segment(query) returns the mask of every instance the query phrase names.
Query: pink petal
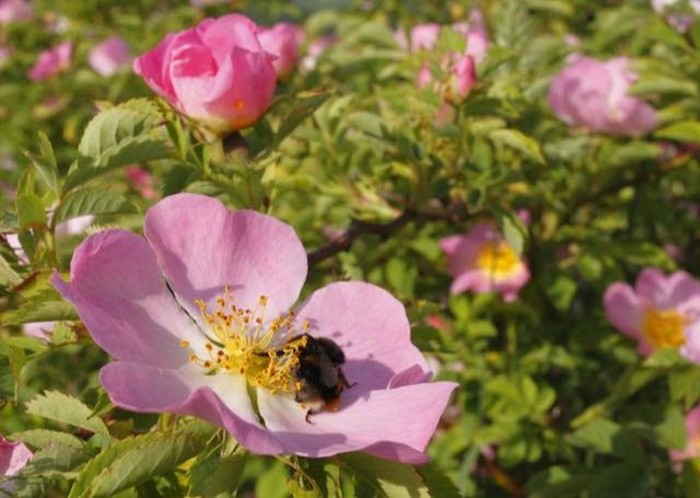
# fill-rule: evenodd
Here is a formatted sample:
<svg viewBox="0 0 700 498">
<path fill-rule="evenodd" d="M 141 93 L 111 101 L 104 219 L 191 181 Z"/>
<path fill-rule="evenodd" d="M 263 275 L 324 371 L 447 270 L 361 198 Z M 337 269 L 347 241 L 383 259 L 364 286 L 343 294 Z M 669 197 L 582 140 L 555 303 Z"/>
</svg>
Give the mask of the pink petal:
<svg viewBox="0 0 700 498">
<path fill-rule="evenodd" d="M 662 271 L 657 268 L 645 268 L 640 274 L 637 279 L 635 287 L 637 294 L 642 302 L 656 309 L 667 309 L 674 306 L 671 302 L 671 295 L 672 287 L 670 281 Z"/>
<path fill-rule="evenodd" d="M 258 390 L 259 409 L 268 429 L 276 433 L 287 452 L 313 457 L 324 457 L 343 452 L 363 450 L 370 447 L 381 456 L 386 456 L 391 446 L 382 443 L 405 446 L 414 452 L 401 452 L 399 446 L 393 446 L 398 459 L 405 455 L 413 461 L 417 460 L 415 453 L 422 453 L 434 431 L 451 393 L 458 385 L 450 382 L 416 384 L 394 389 L 368 391 L 350 403 L 344 397 L 340 409 L 335 412 L 325 412 L 312 415 L 311 423 L 305 421 L 306 409 L 288 397 L 270 394 L 266 391 Z M 364 389 L 359 385 L 350 389 Z"/>
<path fill-rule="evenodd" d="M 100 381 L 115 404 L 132 411 L 149 413 L 168 412 L 196 416 L 224 428 L 234 436 L 236 440 L 251 451 L 262 454 L 277 454 L 283 451 L 281 446 L 267 430 L 259 424 L 257 416 L 253 410 L 246 387 L 246 381 L 242 376 L 229 374 L 206 375 L 203 370 L 198 371 L 196 366 L 188 365 L 177 370 L 163 369 L 141 364 L 122 362 L 115 362 L 103 367 L 100 373 Z"/>
<path fill-rule="evenodd" d="M 200 24 L 199 31 L 202 42 L 212 54 L 219 65 L 223 64 L 225 60 L 235 48 L 258 53 L 263 51 L 262 47 L 256 35 L 258 28 L 254 22 L 245 16 L 238 14 L 230 14 L 219 17 L 209 24 L 205 25 L 203 30 Z"/>
<path fill-rule="evenodd" d="M 13 476 L 19 473 L 21 469 L 25 466 L 34 454 L 21 442 L 12 442 L 0 437 L 0 476 Z M 0 496 L 4 495 L 2 485 L 0 485 Z"/>
<path fill-rule="evenodd" d="M 605 292 L 603 300 L 605 311 L 609 321 L 618 329 L 630 337 L 636 339 L 641 339 L 642 331 L 642 322 L 643 318 L 641 305 L 634 291 L 629 285 L 619 282 L 611 285 Z"/>
<path fill-rule="evenodd" d="M 197 298 L 208 302 L 223 292 L 224 286 L 229 285 L 234 294 L 236 305 L 253 309 L 261 295 L 268 295 L 267 316 L 273 317 L 288 310 L 297 298 L 307 274 L 307 260 L 305 251 L 295 232 L 290 226 L 271 217 L 252 211 L 232 212 L 216 199 L 194 194 L 177 194 L 160 201 L 148 211 L 145 221 L 145 235 L 152 246 L 161 267 L 173 289 L 194 316 L 200 315 L 194 303 Z"/>
<path fill-rule="evenodd" d="M 143 78 L 149 87 L 172 104 L 176 101 L 173 87 L 169 74 L 173 41 L 177 36 L 174 34 L 168 34 L 154 49 L 136 58 L 133 63 L 133 69 L 135 73 Z"/>
<path fill-rule="evenodd" d="M 331 338 L 341 347 L 347 359 L 342 368 L 348 380 L 363 386 L 354 393 L 386 388 L 394 375 L 416 365 L 424 371 L 430 370 L 422 354 L 410 341 L 410 328 L 404 306 L 390 294 L 379 287 L 363 282 L 336 282 L 313 293 L 298 311 L 299 322 L 307 321 L 311 324 L 310 334 Z"/>
<path fill-rule="evenodd" d="M 67 299 L 72 302 L 96 343 L 115 358 L 160 366 L 177 366 L 188 363 L 188 354 L 179 342 L 184 339 L 194 343 L 202 341 L 200 333 L 190 318 L 181 310 L 168 290 L 151 249 L 142 237 L 124 230 L 109 230 L 88 237 L 75 251 L 71 265 L 71 283 L 66 283 L 55 273 L 51 280 L 54 287 Z"/>
</svg>

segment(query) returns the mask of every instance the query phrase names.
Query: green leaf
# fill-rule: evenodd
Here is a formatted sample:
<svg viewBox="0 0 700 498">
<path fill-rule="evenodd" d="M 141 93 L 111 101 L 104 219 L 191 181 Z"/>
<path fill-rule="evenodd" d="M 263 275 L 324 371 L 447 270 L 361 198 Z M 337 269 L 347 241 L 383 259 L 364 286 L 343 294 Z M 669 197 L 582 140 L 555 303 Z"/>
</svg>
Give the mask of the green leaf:
<svg viewBox="0 0 700 498">
<path fill-rule="evenodd" d="M 649 470 L 643 465 L 631 463 L 623 463 L 603 468 L 597 475 L 588 491 L 589 496 L 597 498 L 643 498 L 647 496 L 649 476 Z"/>
<path fill-rule="evenodd" d="M 634 451 L 634 441 L 630 440 L 629 434 L 625 434 L 621 426 L 610 420 L 602 418 L 599 418 L 590 422 L 576 431 L 570 436 L 570 440 L 573 445 L 594 449 L 602 453 L 628 454 L 630 451 Z"/>
<path fill-rule="evenodd" d="M 55 443 L 51 443 L 42 448 L 34 454 L 34 456 L 23 470 L 23 474 L 41 474 L 47 476 L 51 476 L 55 474 L 61 474 L 72 470 L 87 460 L 92 455 L 87 446 L 79 447 L 72 445 L 66 445 Z"/>
<path fill-rule="evenodd" d="M 214 498 L 223 493 L 228 492 L 233 493 L 237 489 L 248 459 L 248 453 L 243 450 L 239 450 L 230 455 L 222 456 L 215 454 L 197 461 L 189 470 L 189 476 L 190 494 L 207 498 Z"/>
<path fill-rule="evenodd" d="M 70 193 L 63 199 L 56 212 L 56 223 L 72 218 L 89 214 L 96 215 L 103 214 L 132 213 L 137 211 L 135 206 L 123 195 L 115 192 L 100 188 L 84 188 Z"/>
<path fill-rule="evenodd" d="M 42 130 L 38 134 L 40 157 L 36 157 L 28 153 L 25 154 L 31 162 L 35 169 L 39 177 L 50 191 L 57 195 L 58 191 L 58 168 L 56 159 L 53 148 L 46 134 Z"/>
<path fill-rule="evenodd" d="M 98 417 L 91 417 L 92 410 L 86 405 L 76 398 L 54 391 L 48 391 L 43 394 L 36 397 L 27 403 L 27 413 L 40 416 L 58 422 L 65 423 L 88 430 L 101 435 L 109 437 L 109 432 L 103 421 Z"/>
<path fill-rule="evenodd" d="M 537 141 L 517 130 L 511 129 L 498 129 L 489 133 L 489 139 L 495 144 L 508 147 L 518 151 L 528 158 L 540 164 L 544 164 L 545 161 Z"/>
<path fill-rule="evenodd" d="M 273 148 L 275 148 L 290 134 L 308 117 L 312 115 L 330 96 L 328 92 L 314 91 L 305 91 L 292 96 L 280 99 L 280 103 L 288 101 L 293 103 L 292 107 L 285 112 L 280 126 L 275 134 Z"/>
<path fill-rule="evenodd" d="M 674 123 L 670 125 L 657 130 L 654 134 L 657 138 L 673 140 L 681 142 L 687 142 L 700 144 L 700 122 L 688 120 Z"/>
<path fill-rule="evenodd" d="M 14 286 L 20 283 L 22 279 L 17 272 L 16 273 L 2 255 L 0 255 L 0 287 Z"/>
<path fill-rule="evenodd" d="M 161 433 L 160 432 L 131 437 L 113 443 L 85 465 L 76 480 L 68 498 L 94 498 L 112 495 L 117 492 L 137 485 L 157 476 L 172 470 L 177 466 L 202 451 L 209 436 L 198 431 L 185 429 L 177 432 Z"/>
<path fill-rule="evenodd" d="M 445 473 L 434 461 L 425 465 L 416 467 L 417 472 L 422 478 L 429 490 L 430 496 L 437 498 L 460 498 L 461 494 L 459 490 L 449 477 Z"/>
<path fill-rule="evenodd" d="M 57 292 L 50 288 L 39 292 L 31 294 L 22 304 L 20 308 L 6 313 L 3 317 L 3 323 L 7 324 L 18 325 L 33 322 L 64 321 L 77 320 L 79 319 L 72 305 L 66 301 L 62 300 Z"/>
<path fill-rule="evenodd" d="M 44 429 L 31 429 L 26 431 L 15 433 L 8 436 L 12 440 L 19 440 L 34 448 L 41 449 L 50 445 L 60 445 L 68 447 L 81 448 L 85 448 L 85 443 L 81 440 L 71 434 L 63 432 Z"/>
<path fill-rule="evenodd" d="M 30 228 L 39 225 L 44 225 L 46 222 L 46 218 L 45 209 L 42 201 L 36 194 L 26 193 L 18 196 L 15 203 L 19 225 L 23 228 Z"/>
<path fill-rule="evenodd" d="M 413 466 L 386 460 L 360 453 L 346 453 L 339 458 L 364 481 L 377 491 L 383 493 L 392 498 L 430 498 L 431 495 L 421 476 Z"/>
<path fill-rule="evenodd" d="M 578 498 L 582 492 L 589 488 L 591 484 L 596 478 L 596 474 L 588 469 L 583 468 L 559 467 L 555 466 L 538 473 L 533 476 L 527 483 L 525 488 L 528 498 Z"/>
</svg>

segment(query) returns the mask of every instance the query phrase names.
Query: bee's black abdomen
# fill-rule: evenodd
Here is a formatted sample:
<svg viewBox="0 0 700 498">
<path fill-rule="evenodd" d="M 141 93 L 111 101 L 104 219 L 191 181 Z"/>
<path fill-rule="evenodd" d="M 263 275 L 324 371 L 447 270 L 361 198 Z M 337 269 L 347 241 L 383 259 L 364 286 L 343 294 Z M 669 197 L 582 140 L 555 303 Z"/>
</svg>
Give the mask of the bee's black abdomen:
<svg viewBox="0 0 700 498">
<path fill-rule="evenodd" d="M 318 348 L 322 348 L 330 360 L 336 365 L 342 365 L 345 361 L 345 357 L 344 353 L 340 347 L 332 340 L 328 338 L 323 337 L 321 338 L 316 338 L 315 341 Z"/>
</svg>

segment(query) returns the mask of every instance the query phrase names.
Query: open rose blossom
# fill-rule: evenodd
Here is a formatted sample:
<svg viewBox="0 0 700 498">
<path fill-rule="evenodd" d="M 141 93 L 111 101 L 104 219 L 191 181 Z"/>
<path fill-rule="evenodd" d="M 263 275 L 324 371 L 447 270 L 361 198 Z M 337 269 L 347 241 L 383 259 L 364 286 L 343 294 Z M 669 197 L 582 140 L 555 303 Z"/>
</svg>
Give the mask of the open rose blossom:
<svg viewBox="0 0 700 498">
<path fill-rule="evenodd" d="M 33 456 L 33 454 L 22 442 L 11 442 L 0 436 L 0 496 L 5 496 L 5 492 L 12 492 L 12 481 L 3 482 L 2 476 L 7 477 L 11 477 L 17 475 Z"/>
<path fill-rule="evenodd" d="M 99 74 L 106 77 L 112 76 L 122 69 L 129 66 L 132 58 L 126 41 L 117 36 L 109 38 L 96 46 L 89 52 L 88 61 L 92 69 Z"/>
<path fill-rule="evenodd" d="M 25 0 L 0 0 L 0 24 L 4 24 L 31 19 L 33 15 L 33 10 L 30 4 Z"/>
<path fill-rule="evenodd" d="M 291 23 L 282 22 L 276 24 L 270 28 L 260 28 L 258 37 L 264 50 L 276 56 L 273 64 L 278 76 L 282 79 L 292 73 L 300 59 L 300 47 L 304 38 L 304 34 L 301 28 Z"/>
<path fill-rule="evenodd" d="M 69 67 L 73 52 L 73 43 L 69 41 L 65 41 L 56 46 L 41 53 L 35 63 L 28 72 L 28 76 L 31 80 L 36 82 L 45 80 L 56 75 Z"/>
<path fill-rule="evenodd" d="M 554 77 L 549 85 L 548 101 L 555 114 L 563 121 L 571 125 L 579 125 L 598 132 L 631 136 L 641 136 L 655 128 L 659 124 L 654 108 L 637 98 L 627 95 L 630 86 L 638 77 L 628 69 L 629 61 L 626 57 L 617 57 L 604 62 L 588 57 L 578 56 L 572 58 L 572 62 Z"/>
<path fill-rule="evenodd" d="M 507 303 L 517 299 L 520 289 L 526 284 L 530 277 L 530 273 L 526 264 L 508 244 L 499 231 L 489 222 L 483 222 L 474 226 L 468 233 L 461 235 L 454 235 L 441 240 L 439 245 L 448 258 L 448 269 L 454 280 L 450 289 L 451 294 L 458 294 L 469 290 L 476 293 L 499 292 Z"/>
<path fill-rule="evenodd" d="M 294 230 L 283 222 L 253 211 L 230 212 L 218 200 L 195 194 L 178 194 L 161 200 L 146 213 L 144 238 L 126 230 L 108 230 L 89 236 L 77 249 L 72 260 L 70 284 L 55 274 L 51 283 L 72 303 L 97 344 L 118 360 L 103 367 L 99 378 L 115 405 L 137 412 L 169 412 L 198 416 L 228 430 L 245 448 L 260 454 L 296 454 L 318 458 L 359 449 L 381 457 L 413 463 L 425 462 L 424 450 L 456 385 L 449 382 L 427 382 L 431 374 L 420 351 L 411 344 L 409 325 L 403 305 L 380 287 L 360 282 L 333 283 L 315 292 L 304 302 L 292 310 L 307 274 L 307 256 Z M 308 416 L 309 406 L 294 400 L 304 387 L 298 380 L 300 337 L 303 333 L 334 340 L 345 355 L 342 371 L 349 385 L 341 392 L 338 405 Z M 256 402 L 251 401 L 249 390 L 255 393 Z"/>
<path fill-rule="evenodd" d="M 215 133 L 223 134 L 249 126 L 259 119 L 268 107 L 274 95 L 276 82 L 276 73 L 273 64 L 275 56 L 265 51 L 258 37 L 258 26 L 244 15 L 231 14 L 214 19 L 205 19 L 195 27 L 169 35 L 153 50 L 135 59 L 133 68 L 157 94 L 164 98 L 179 112 L 201 123 Z"/>
<path fill-rule="evenodd" d="M 634 288 L 623 282 L 613 283 L 605 292 L 603 301 L 607 317 L 613 325 L 625 334 L 638 342 L 638 350 L 640 354 L 647 355 L 660 348 L 681 348 L 681 353 L 687 356 L 691 353 L 692 344 L 686 344 L 686 329 L 697 320 L 700 312 L 700 282 L 681 270 L 667 276 L 657 268 L 646 268 L 640 273 Z"/>
</svg>

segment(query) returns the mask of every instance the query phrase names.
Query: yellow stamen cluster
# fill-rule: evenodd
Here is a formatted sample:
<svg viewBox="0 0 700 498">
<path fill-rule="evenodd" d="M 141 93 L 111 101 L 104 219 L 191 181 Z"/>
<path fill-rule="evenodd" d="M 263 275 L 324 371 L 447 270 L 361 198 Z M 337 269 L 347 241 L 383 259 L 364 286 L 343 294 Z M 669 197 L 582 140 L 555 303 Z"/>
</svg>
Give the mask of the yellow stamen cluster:
<svg viewBox="0 0 700 498">
<path fill-rule="evenodd" d="M 212 374 L 224 372 L 235 373 L 245 376 L 251 386 L 264 388 L 272 392 L 295 393 L 300 387 L 293 372 L 299 363 L 299 351 L 306 346 L 306 337 L 303 336 L 297 340 L 290 340 L 302 334 L 295 327 L 295 316 L 293 310 L 266 323 L 265 313 L 268 300 L 267 296 L 260 296 L 255 309 L 239 308 L 235 305 L 232 292 L 227 287 L 223 294 L 216 299 L 212 309 L 200 299 L 196 301 L 204 323 L 204 331 L 209 340 L 204 344 L 205 354 L 201 356 L 194 353 L 190 355 L 190 361 L 201 366 Z M 181 345 L 187 349 L 190 345 L 189 341 L 183 341 Z M 309 328 L 308 324 L 304 323 L 302 327 L 304 332 Z"/>
<path fill-rule="evenodd" d="M 477 255 L 476 264 L 478 267 L 488 273 L 493 279 L 498 279 L 508 275 L 516 269 L 520 263 L 518 256 L 508 244 L 504 241 L 490 241 L 485 243 L 481 246 Z"/>
<path fill-rule="evenodd" d="M 644 335 L 653 348 L 675 348 L 684 345 L 684 338 L 683 329 L 685 325 L 685 318 L 674 309 L 664 310 L 648 309 L 644 311 L 642 329 Z"/>
</svg>

